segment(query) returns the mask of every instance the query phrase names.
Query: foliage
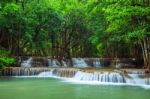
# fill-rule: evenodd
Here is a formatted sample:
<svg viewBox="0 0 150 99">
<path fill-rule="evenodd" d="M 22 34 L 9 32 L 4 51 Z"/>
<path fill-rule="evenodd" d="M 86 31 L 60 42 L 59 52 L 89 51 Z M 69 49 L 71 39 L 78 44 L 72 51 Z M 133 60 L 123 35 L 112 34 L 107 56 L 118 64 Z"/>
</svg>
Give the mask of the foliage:
<svg viewBox="0 0 150 99">
<path fill-rule="evenodd" d="M 0 69 L 5 67 L 8 66 L 9 66 L 15 63 L 15 59 L 9 56 L 8 55 L 8 51 L 4 49 L 1 48 L 0 51 Z"/>
<path fill-rule="evenodd" d="M 0 58 L 0 69 L 10 65 L 14 63 L 15 62 L 14 58 L 6 57 L 2 57 L 4 58 Z"/>
<path fill-rule="evenodd" d="M 150 61 L 149 49 L 150 27 L 150 11 L 149 0 L 3 0 L 0 4 L 0 45 L 8 50 L 8 52 L 12 55 L 20 56 L 21 55 L 51 56 L 60 59 L 74 57 L 109 57 L 113 58 L 120 57 L 134 57 L 138 58 L 140 57 L 144 60 Z"/>
</svg>

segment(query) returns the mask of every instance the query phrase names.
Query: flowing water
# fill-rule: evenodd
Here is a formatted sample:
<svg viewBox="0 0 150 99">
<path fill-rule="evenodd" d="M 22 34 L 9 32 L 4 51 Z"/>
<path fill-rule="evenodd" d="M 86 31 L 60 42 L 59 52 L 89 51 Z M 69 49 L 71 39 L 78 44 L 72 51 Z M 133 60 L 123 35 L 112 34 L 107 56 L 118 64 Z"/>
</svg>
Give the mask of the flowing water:
<svg viewBox="0 0 150 99">
<path fill-rule="evenodd" d="M 8 68 L 3 70 L 1 75 L 3 76 L 28 77 L 38 77 L 59 78 L 67 79 L 70 82 L 76 82 L 96 84 L 119 84 L 128 85 L 143 86 L 141 87 L 145 86 L 145 88 L 150 88 L 150 77 L 147 75 L 142 71 L 138 71 L 134 70 L 130 71 L 128 69 L 125 73 L 123 72 L 118 70 L 114 70 L 108 71 L 107 70 L 103 71 L 91 71 L 91 72 L 87 70 L 87 72 L 85 69 L 67 68 L 32 68 L 16 68 L 12 67 L 14 68 Z"/>
<path fill-rule="evenodd" d="M 119 70 L 110 70 L 112 71 L 107 70 L 103 71 L 99 70 L 92 71 L 84 69 L 80 69 L 83 68 L 90 68 L 88 67 L 101 68 L 106 67 L 110 64 L 109 60 L 104 60 L 97 58 L 72 58 L 72 63 L 73 67 L 78 67 L 76 68 L 64 68 L 65 67 L 69 66 L 67 62 L 63 60 L 60 65 L 59 61 L 55 59 L 39 58 L 34 58 L 30 57 L 29 59 L 25 60 L 21 63 L 22 68 L 18 67 L 6 68 L 0 72 L 0 99 L 149 99 L 150 95 L 150 77 L 146 75 L 143 71 L 128 71 L 124 72 Z M 48 66 L 46 67 L 35 67 L 38 66 L 42 66 L 40 65 Z M 63 66 L 64 67 L 60 69 L 61 64 Z M 41 61 L 36 61 L 34 60 L 39 60 Z"/>
<path fill-rule="evenodd" d="M 40 66 L 49 67 L 67 67 L 71 66 L 72 67 L 85 68 L 90 67 L 99 68 L 108 67 L 110 64 L 110 60 L 106 59 L 94 58 L 75 58 L 63 60 L 61 60 L 61 64 L 57 59 L 48 58 L 44 57 L 30 57 L 27 59 L 22 61 L 21 63 L 21 67 L 42 67 Z"/>
<path fill-rule="evenodd" d="M 48 66 L 51 67 L 60 67 L 60 63 L 55 59 L 48 59 Z"/>
<path fill-rule="evenodd" d="M 32 65 L 32 57 L 28 58 L 27 60 L 25 60 L 21 63 L 21 67 L 31 67 Z"/>
<path fill-rule="evenodd" d="M 72 58 L 73 66 L 75 67 L 79 67 L 83 68 L 90 67 L 88 65 L 83 58 Z"/>
<path fill-rule="evenodd" d="M 0 78 L 0 99 L 149 99 L 150 95 L 150 90 L 139 87 L 127 86 L 116 86 L 118 87 L 111 85 L 96 85 L 82 84 L 78 84 L 67 82 L 65 82 L 65 80 L 53 78 L 17 78 L 9 77 L 7 78 Z"/>
</svg>

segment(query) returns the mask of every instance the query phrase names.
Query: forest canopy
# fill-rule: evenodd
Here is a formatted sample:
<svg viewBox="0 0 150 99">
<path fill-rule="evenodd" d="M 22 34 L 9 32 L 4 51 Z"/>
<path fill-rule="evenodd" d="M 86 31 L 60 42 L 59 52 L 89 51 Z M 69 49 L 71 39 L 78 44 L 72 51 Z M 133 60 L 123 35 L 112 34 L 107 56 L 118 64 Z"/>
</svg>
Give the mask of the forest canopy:
<svg viewBox="0 0 150 99">
<path fill-rule="evenodd" d="M 11 56 L 22 56 L 26 55 L 41 56 L 50 56 L 62 59 L 62 58 L 81 57 L 96 57 L 119 58 L 139 58 L 144 60 L 144 66 L 150 66 L 150 0 L 0 0 L 0 49 L 6 49 Z"/>
</svg>

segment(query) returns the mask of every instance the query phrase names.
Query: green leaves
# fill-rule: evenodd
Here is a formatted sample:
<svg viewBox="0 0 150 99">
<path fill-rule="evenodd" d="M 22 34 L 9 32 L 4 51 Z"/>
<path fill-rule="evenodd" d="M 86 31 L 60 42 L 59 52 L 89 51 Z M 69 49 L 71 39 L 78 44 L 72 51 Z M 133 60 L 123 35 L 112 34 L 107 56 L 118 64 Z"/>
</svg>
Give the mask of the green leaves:
<svg viewBox="0 0 150 99">
<path fill-rule="evenodd" d="M 6 49 L 0 48 L 0 69 L 13 64 L 15 63 L 15 59 L 10 57 L 8 51 Z"/>
<path fill-rule="evenodd" d="M 8 3 L 8 5 L 7 3 L 3 9 L 3 15 L 5 16 L 12 15 L 12 16 L 16 14 L 19 10 L 19 6 L 17 4 L 13 3 Z"/>
<path fill-rule="evenodd" d="M 1 58 L 0 56 L 0 69 L 13 64 L 15 61 L 15 59 L 13 58 L 5 57 Z"/>
<path fill-rule="evenodd" d="M 99 21 L 101 24 L 98 24 L 100 29 L 96 32 L 93 35 L 95 36 L 92 36 L 91 41 L 96 44 L 98 46 L 102 44 L 107 45 L 105 44 L 110 43 L 110 44 L 106 46 L 111 47 L 110 45 L 116 45 L 118 46 L 113 46 L 113 48 L 119 50 L 125 48 L 129 48 L 129 49 L 138 44 L 139 44 L 140 47 L 139 41 L 145 39 L 143 38 L 149 35 L 149 29 L 148 29 L 150 25 L 149 23 L 150 21 L 149 14 L 150 16 L 150 8 L 147 6 L 138 5 L 142 3 L 133 4 L 130 0 L 115 0 L 111 0 L 109 1 L 105 1 L 97 2 L 95 7 L 93 8 L 93 12 L 96 12 L 96 15 L 98 15 L 97 9 L 103 9 L 98 12 L 102 14 L 100 18 L 99 16 L 99 19 L 101 18 L 106 21 L 99 20 Z M 118 48 L 116 47 L 119 46 L 123 43 L 128 44 L 128 46 L 122 46 Z M 101 49 L 102 51 L 102 47 L 98 47 L 100 51 Z M 97 16 L 93 18 L 95 19 L 98 18 Z M 98 29 L 95 28 L 95 30 L 98 30 Z M 105 50 L 109 50 L 109 49 L 105 49 Z M 114 49 L 110 49 L 111 50 L 109 51 L 113 50 Z M 116 52 L 119 53 L 119 52 L 120 51 Z M 93 19 L 92 21 L 94 22 Z M 100 25 L 102 24 L 102 26 Z M 103 27 L 104 26 L 106 27 Z"/>
<path fill-rule="evenodd" d="M 127 5 L 121 5 L 120 2 L 117 2 L 103 9 L 104 13 L 105 11 L 106 16 L 106 20 L 107 20 L 109 24 L 107 29 L 106 32 L 118 32 L 118 33 L 120 36 L 127 35 L 130 37 L 143 37 L 143 36 L 145 33 L 145 31 L 139 27 L 141 23 L 142 22 L 139 22 L 143 20 L 140 20 L 140 18 L 145 18 L 142 16 L 147 16 L 149 14 L 150 10 L 150 8 L 148 7 L 134 6 L 130 5 L 130 3 Z M 130 23 L 134 18 L 134 21 L 138 23 L 139 24 L 133 25 L 135 23 Z M 139 19 L 137 19 L 136 21 L 136 19 L 137 15 Z M 132 29 L 134 28 L 135 30 L 133 31 Z M 134 27 L 130 27 L 130 25 L 132 26 Z M 126 30 L 126 34 L 125 32 Z M 130 30 L 127 30 L 128 29 Z"/>
<path fill-rule="evenodd" d="M 52 47 L 56 47 L 56 49 L 60 55 L 58 56 L 62 56 L 63 52 L 67 49 L 68 53 L 77 52 L 76 50 L 78 49 L 78 53 L 75 55 L 81 55 L 80 51 L 86 55 L 88 53 L 87 47 L 92 47 L 92 50 L 90 54 L 100 56 L 105 56 L 107 54 L 109 55 L 117 50 L 121 52 L 120 50 L 128 48 L 129 50 L 132 47 L 145 37 L 150 35 L 150 29 L 149 31 L 150 26 L 149 21 L 150 23 L 150 7 L 143 4 L 141 2 L 133 3 L 132 0 L 24 0 L 18 0 L 18 3 L 14 0 L 7 2 L 3 0 L 2 5 L 0 9 L 0 31 L 3 35 L 0 34 L 0 42 L 1 46 L 5 47 L 13 54 L 18 55 L 17 49 L 19 49 L 24 53 L 32 55 L 32 54 L 45 55 L 50 55 L 53 49 Z M 129 46 L 127 45 L 122 46 L 121 44 L 129 44 Z M 121 55 L 122 53 L 117 52 Z"/>
</svg>

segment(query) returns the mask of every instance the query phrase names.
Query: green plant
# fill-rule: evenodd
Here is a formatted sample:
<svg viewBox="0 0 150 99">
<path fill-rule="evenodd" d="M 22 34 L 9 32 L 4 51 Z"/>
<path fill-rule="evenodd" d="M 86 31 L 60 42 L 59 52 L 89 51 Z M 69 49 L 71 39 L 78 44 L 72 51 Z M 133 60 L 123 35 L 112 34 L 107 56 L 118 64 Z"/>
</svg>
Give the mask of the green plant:
<svg viewBox="0 0 150 99">
<path fill-rule="evenodd" d="M 9 55 L 8 51 L 2 48 L 0 50 L 0 69 L 5 67 L 8 66 L 13 65 L 11 64 L 15 63 L 15 59 L 9 56 Z"/>
<path fill-rule="evenodd" d="M 2 57 L 4 58 L 0 58 L 0 69 L 10 65 L 14 63 L 15 61 L 15 59 L 10 57 Z"/>
</svg>

